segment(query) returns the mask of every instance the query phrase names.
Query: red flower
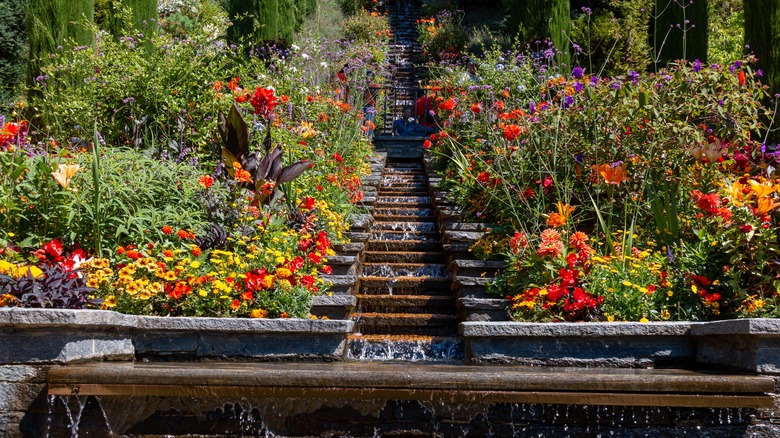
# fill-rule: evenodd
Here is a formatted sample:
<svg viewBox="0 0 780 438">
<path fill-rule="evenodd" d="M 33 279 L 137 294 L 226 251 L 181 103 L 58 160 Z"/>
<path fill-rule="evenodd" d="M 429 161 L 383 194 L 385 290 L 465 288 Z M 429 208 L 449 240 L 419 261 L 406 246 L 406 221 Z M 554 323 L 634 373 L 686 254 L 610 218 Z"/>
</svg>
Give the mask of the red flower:
<svg viewBox="0 0 780 438">
<path fill-rule="evenodd" d="M 453 98 L 447 100 L 440 103 L 439 105 L 439 109 L 444 110 L 451 111 L 455 108 L 456 104 Z"/>
<path fill-rule="evenodd" d="M 328 265 L 329 266 L 325 266 L 322 268 L 322 272 L 327 275 L 331 275 L 332 273 L 332 267 Z"/>
<path fill-rule="evenodd" d="M 425 140 L 423 143 L 424 150 L 425 149 L 430 149 L 432 145 L 431 141 L 429 140 Z"/>
<path fill-rule="evenodd" d="M 512 124 L 513 125 L 508 125 L 504 127 L 503 131 L 503 135 L 506 140 L 511 142 L 518 138 L 522 132 L 522 128 L 518 125 Z"/>
<path fill-rule="evenodd" d="M 470 108 L 473 113 L 477 114 L 481 113 L 482 108 L 482 104 L 481 103 L 477 103 L 473 105 Z"/>
<path fill-rule="evenodd" d="M 748 233 L 752 231 L 753 230 L 753 226 L 750 224 L 743 224 L 739 226 L 739 230 L 744 233 Z"/>
<path fill-rule="evenodd" d="M 481 183 L 486 183 L 490 180 L 490 176 L 488 172 L 482 171 L 484 172 L 479 173 L 477 177 L 477 181 Z"/>
<path fill-rule="evenodd" d="M 197 181 L 204 189 L 207 189 L 211 187 L 214 183 L 213 177 L 209 175 L 204 175 L 200 177 L 199 177 Z"/>
<path fill-rule="evenodd" d="M 164 234 L 168 235 L 173 234 L 173 230 L 171 226 L 166 225 L 161 228 L 161 230 Z"/>
<path fill-rule="evenodd" d="M 239 83 L 240 79 L 239 77 L 235 77 L 234 79 L 230 80 L 227 87 L 232 91 L 240 91 L 241 89 L 238 85 L 238 81 Z"/>
<path fill-rule="evenodd" d="M 191 254 L 192 252 L 193 256 L 198 257 L 202 254 L 202 249 L 199 247 L 196 246 L 191 249 Z"/>
<path fill-rule="evenodd" d="M 315 207 L 316 203 L 316 201 L 313 197 L 305 196 L 302 202 L 302 207 L 300 207 L 304 210 L 311 210 Z"/>
<path fill-rule="evenodd" d="M 252 179 L 251 175 L 248 171 L 239 168 L 235 170 L 235 177 L 236 181 L 246 183 L 251 183 Z"/>
<path fill-rule="evenodd" d="M 254 107 L 254 114 L 265 116 L 267 118 L 273 111 L 275 106 L 279 103 L 274 95 L 274 90 L 271 88 L 262 88 L 258 87 L 255 93 L 250 100 L 250 104 Z"/>
<path fill-rule="evenodd" d="M 192 288 L 184 282 L 178 282 L 174 288 L 168 294 L 170 298 L 174 299 L 178 299 L 192 292 Z"/>
<path fill-rule="evenodd" d="M 740 86 L 744 86 L 746 83 L 746 76 L 744 70 L 740 70 L 738 74 L 738 81 Z"/>
<path fill-rule="evenodd" d="M 338 162 L 341 163 L 343 162 L 343 157 L 337 152 L 332 155 L 332 158 Z"/>
</svg>

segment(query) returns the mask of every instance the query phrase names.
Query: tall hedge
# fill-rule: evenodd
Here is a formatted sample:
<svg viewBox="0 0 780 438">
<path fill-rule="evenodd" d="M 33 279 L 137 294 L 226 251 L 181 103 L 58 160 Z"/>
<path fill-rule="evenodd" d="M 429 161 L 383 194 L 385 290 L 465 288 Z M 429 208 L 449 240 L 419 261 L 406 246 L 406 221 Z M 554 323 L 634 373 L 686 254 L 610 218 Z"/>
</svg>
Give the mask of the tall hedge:
<svg viewBox="0 0 780 438">
<path fill-rule="evenodd" d="M 25 26 L 26 0 L 0 0 L 0 23 L 4 23 L 0 28 L 0 105 L 16 97 L 18 88 L 23 79 L 25 68 L 24 58 L 27 41 L 27 34 Z"/>
<path fill-rule="evenodd" d="M 679 59 L 693 60 L 698 59 L 705 63 L 707 59 L 708 37 L 708 9 L 706 0 L 656 0 L 655 9 L 655 23 L 652 43 L 657 67 L 664 66 L 670 62 Z"/>
<path fill-rule="evenodd" d="M 39 60 L 55 52 L 58 46 L 68 46 L 71 42 L 75 45 L 90 45 L 95 38 L 86 23 L 94 23 L 94 0 L 28 0 L 27 15 L 29 58 L 28 76 L 32 81 L 39 73 Z"/>
<path fill-rule="evenodd" d="M 521 42 L 532 43 L 538 40 L 550 39 L 562 54 L 558 56 L 558 61 L 568 65 L 570 58 L 569 40 L 571 23 L 569 0 L 501 0 L 501 5 L 504 11 L 507 28 L 512 35 L 518 36 Z"/>
</svg>

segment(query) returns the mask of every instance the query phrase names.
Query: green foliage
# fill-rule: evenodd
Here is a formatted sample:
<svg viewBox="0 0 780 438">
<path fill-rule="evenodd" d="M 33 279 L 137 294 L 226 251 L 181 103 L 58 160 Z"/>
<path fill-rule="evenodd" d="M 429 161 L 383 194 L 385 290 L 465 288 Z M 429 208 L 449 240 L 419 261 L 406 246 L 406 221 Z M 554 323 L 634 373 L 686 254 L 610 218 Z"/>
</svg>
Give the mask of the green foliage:
<svg viewBox="0 0 780 438">
<path fill-rule="evenodd" d="M 25 26 L 26 0 L 0 0 L 0 23 L 4 23 L 0 28 L 0 105 L 12 99 L 17 96 L 19 86 L 22 81 L 25 70 L 24 53 L 27 42 L 27 35 Z"/>
<path fill-rule="evenodd" d="M 570 28 L 570 7 L 569 0 L 532 0 L 528 1 L 514 0 L 501 0 L 506 16 L 506 27 L 512 35 L 516 35 L 522 43 L 533 43 L 538 40 L 551 40 L 555 47 L 559 51 L 558 60 L 561 64 L 568 65 L 570 48 L 569 42 Z"/>
<path fill-rule="evenodd" d="M 654 17 L 655 25 L 652 40 L 654 51 L 654 60 L 657 68 L 679 59 L 707 61 L 708 33 L 708 9 L 706 0 L 689 1 L 685 0 L 656 0 Z"/>
<path fill-rule="evenodd" d="M 468 35 L 465 28 L 462 24 L 464 16 L 463 11 L 457 10 L 444 10 L 433 17 L 429 19 L 420 20 L 418 24 L 419 40 L 423 47 L 424 51 L 435 59 L 439 59 L 444 54 L 461 54 L 465 48 L 468 41 Z"/>
<path fill-rule="evenodd" d="M 116 37 L 128 34 L 130 30 L 135 29 L 147 32 L 156 25 L 158 17 L 158 0 L 96 0 L 95 9 L 95 22 L 103 29 L 107 30 Z M 126 21 L 122 15 L 123 11 L 129 11 L 129 16 Z"/>
<path fill-rule="evenodd" d="M 211 139 L 216 127 L 215 115 L 220 107 L 228 107 L 214 96 L 212 80 L 239 76 L 234 59 L 236 54 L 227 47 L 220 48 L 209 44 L 215 36 L 207 32 L 214 24 L 205 21 L 184 40 L 172 41 L 164 34 L 118 38 L 101 35 L 92 46 L 75 50 L 60 50 L 57 58 L 46 62 L 42 68 L 44 78 L 31 88 L 30 102 L 40 129 L 59 139 L 91 140 L 94 122 L 109 145 L 130 145 L 137 148 L 152 149 L 158 154 L 170 153 L 179 156 L 187 149 L 194 153 L 210 151 Z M 230 76 L 214 78 L 213 71 L 220 71 Z M 254 62 L 246 62 L 248 69 Z"/>
<path fill-rule="evenodd" d="M 642 72 L 650 62 L 650 49 L 648 45 L 648 28 L 654 0 L 629 1 L 625 0 L 608 0 L 604 6 L 573 11 L 575 16 L 572 22 L 571 41 L 581 47 L 582 51 L 574 50 L 573 56 L 577 63 L 591 71 L 597 72 L 602 70 L 608 75 L 619 74 L 632 69 Z"/>
<path fill-rule="evenodd" d="M 389 35 L 390 30 L 388 21 L 386 17 L 369 12 L 365 10 L 361 10 L 353 15 L 346 17 L 343 21 L 343 28 L 345 37 L 359 44 L 374 44 L 387 38 Z"/>
<path fill-rule="evenodd" d="M 32 79 L 38 76 L 42 61 L 49 58 L 50 54 L 55 53 L 59 46 L 67 47 L 89 45 L 94 39 L 93 29 L 90 25 L 94 22 L 94 0 L 73 1 L 69 0 L 27 0 L 27 25 L 29 32 L 29 58 L 28 77 Z"/>
<path fill-rule="evenodd" d="M 348 16 L 353 15 L 362 10 L 371 10 L 374 5 L 375 1 L 373 0 L 337 0 L 340 8 L 344 14 Z"/>
<path fill-rule="evenodd" d="M 714 64 L 727 65 L 742 57 L 744 46 L 744 30 L 745 18 L 743 6 L 743 0 L 709 0 L 709 24 L 708 61 Z"/>
</svg>

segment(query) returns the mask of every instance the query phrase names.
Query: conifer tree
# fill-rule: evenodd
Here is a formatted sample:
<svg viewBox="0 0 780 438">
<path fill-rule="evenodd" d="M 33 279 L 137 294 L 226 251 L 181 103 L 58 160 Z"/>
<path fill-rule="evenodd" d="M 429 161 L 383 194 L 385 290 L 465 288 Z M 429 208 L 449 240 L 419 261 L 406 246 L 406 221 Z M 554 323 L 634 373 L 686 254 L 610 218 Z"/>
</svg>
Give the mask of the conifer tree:
<svg viewBox="0 0 780 438">
<path fill-rule="evenodd" d="M 0 105 L 15 97 L 18 85 L 23 81 L 25 66 L 25 61 L 23 56 L 27 42 L 27 32 L 25 26 L 26 0 L 0 0 L 0 22 L 5 24 L 0 27 Z"/>
<path fill-rule="evenodd" d="M 55 52 L 58 46 L 81 45 L 88 45 L 93 42 L 94 36 L 88 25 L 94 23 L 94 0 L 28 0 L 27 9 L 28 49 L 28 78 L 31 82 L 39 73 L 39 60 Z"/>
<path fill-rule="evenodd" d="M 257 5 L 257 23 L 259 27 L 259 31 L 260 39 L 268 41 L 275 40 L 279 35 L 279 0 L 258 0 Z"/>
<path fill-rule="evenodd" d="M 278 23 L 278 38 L 287 42 L 291 42 L 296 28 L 297 13 L 297 9 L 295 0 L 278 0 L 279 5 L 278 8 L 279 12 Z"/>
<path fill-rule="evenodd" d="M 746 0 L 744 4 L 745 22 L 745 36 L 746 50 L 755 54 L 758 59 L 757 65 L 763 72 L 762 81 L 769 86 L 770 95 L 774 96 L 780 93 L 780 0 Z M 769 137 L 771 142 L 780 142 L 780 133 L 776 132 Z M 778 116 L 776 116 L 772 127 L 777 129 Z"/>
<path fill-rule="evenodd" d="M 708 23 L 707 0 L 656 0 L 655 9 L 655 23 L 654 34 L 651 41 L 654 51 L 657 69 L 670 62 L 679 59 L 693 60 L 698 59 L 705 63 L 707 59 Z"/>
<path fill-rule="evenodd" d="M 227 30 L 227 37 L 229 42 L 233 44 L 238 44 L 245 40 L 254 40 L 260 38 L 259 31 L 257 28 L 256 18 L 258 6 L 257 5 L 257 0 L 228 0 L 226 4 L 226 9 L 232 24 Z"/>
</svg>

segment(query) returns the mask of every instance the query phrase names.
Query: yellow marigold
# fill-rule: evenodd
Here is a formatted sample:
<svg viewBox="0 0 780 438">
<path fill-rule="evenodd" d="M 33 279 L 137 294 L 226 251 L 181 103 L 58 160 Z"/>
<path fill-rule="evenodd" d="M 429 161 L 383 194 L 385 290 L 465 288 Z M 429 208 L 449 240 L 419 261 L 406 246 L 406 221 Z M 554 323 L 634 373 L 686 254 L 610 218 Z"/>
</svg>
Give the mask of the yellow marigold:
<svg viewBox="0 0 780 438">
<path fill-rule="evenodd" d="M 268 275 L 262 280 L 262 284 L 263 288 L 269 289 L 272 288 L 275 280 L 275 276 L 273 275 Z"/>
<path fill-rule="evenodd" d="M 268 312 L 264 309 L 253 309 L 250 313 L 250 318 L 267 318 Z"/>
</svg>

